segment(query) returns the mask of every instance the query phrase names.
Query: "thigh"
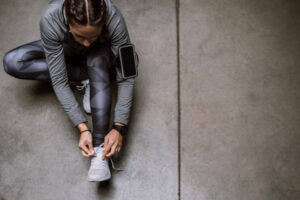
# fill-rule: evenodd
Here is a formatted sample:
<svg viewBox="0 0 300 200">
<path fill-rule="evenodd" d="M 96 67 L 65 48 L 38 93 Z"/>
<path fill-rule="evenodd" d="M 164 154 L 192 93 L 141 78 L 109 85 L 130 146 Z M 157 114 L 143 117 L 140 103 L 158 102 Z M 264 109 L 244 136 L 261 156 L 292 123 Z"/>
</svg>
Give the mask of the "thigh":
<svg viewBox="0 0 300 200">
<path fill-rule="evenodd" d="M 25 79 L 30 79 L 43 80 L 50 79 L 44 52 L 41 40 L 37 40 L 20 46 L 13 49 L 7 52 L 3 58 L 4 68 L 7 73 L 18 78 Z"/>
<path fill-rule="evenodd" d="M 29 43 L 24 44 L 13 49 L 7 52 L 6 54 L 12 54 L 15 56 L 12 58 L 18 62 L 27 61 L 35 59 L 45 58 L 44 50 L 43 49 L 41 40 L 37 40 Z"/>
<path fill-rule="evenodd" d="M 112 75 L 114 72 L 113 62 L 114 58 L 113 54 L 111 50 L 110 42 L 106 42 L 98 44 L 91 49 L 87 52 L 87 62 L 88 72 L 89 78 L 94 80 L 95 81 L 101 81 L 101 79 L 105 79 L 106 78 L 110 79 L 111 82 L 113 82 L 113 78 Z"/>
</svg>

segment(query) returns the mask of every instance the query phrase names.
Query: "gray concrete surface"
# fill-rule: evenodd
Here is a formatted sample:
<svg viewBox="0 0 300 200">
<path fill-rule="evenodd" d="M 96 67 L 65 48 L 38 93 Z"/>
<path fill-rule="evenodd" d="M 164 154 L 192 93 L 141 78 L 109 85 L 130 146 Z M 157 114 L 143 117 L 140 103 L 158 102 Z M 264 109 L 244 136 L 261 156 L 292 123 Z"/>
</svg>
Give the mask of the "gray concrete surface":
<svg viewBox="0 0 300 200">
<path fill-rule="evenodd" d="M 300 1 L 290 1 L 278 0 L 274 1 L 244 0 L 217 1 L 201 0 L 186 0 L 181 2 L 180 8 L 181 78 L 181 117 L 182 121 L 181 140 L 181 172 L 182 200 L 275 200 L 300 199 L 300 113 L 300 70 L 299 66 L 300 60 Z"/>
<path fill-rule="evenodd" d="M 299 58 L 300 46 L 300 3 L 296 1 L 272 0 L 263 1 L 229 0 L 225 1 L 191 0 L 180 1 L 179 25 L 179 33 L 176 32 L 176 1 L 167 0 L 161 1 L 115 0 L 114 2 L 120 9 L 125 17 L 132 40 L 140 54 L 140 73 L 136 82 L 129 136 L 124 142 L 122 153 L 115 158 L 117 165 L 126 171 L 115 173 L 110 181 L 99 184 L 86 181 L 89 159 L 82 156 L 77 147 L 79 136 L 59 104 L 50 84 L 36 81 L 16 79 L 6 74 L 1 63 L 0 82 L 0 126 L 1 130 L 0 151 L 0 199 L 11 200 L 93 199 L 148 200 L 254 200 L 295 200 L 300 199 L 300 150 L 299 146 L 300 134 L 300 93 L 299 89 L 300 81 Z M 38 24 L 39 18 L 48 1 L 18 0 L 2 0 L 0 10 L 0 55 L 1 61 L 5 52 L 22 44 L 40 39 Z M 177 35 L 180 42 L 180 102 L 177 101 Z M 178 122 L 180 126 L 180 145 L 178 149 Z M 178 102 L 181 109 L 180 121 L 178 121 Z M 76 92 L 76 96 L 80 102 L 83 96 Z M 178 162 L 178 150 L 180 153 L 180 162 Z M 178 177 L 178 167 L 182 173 Z"/>
</svg>

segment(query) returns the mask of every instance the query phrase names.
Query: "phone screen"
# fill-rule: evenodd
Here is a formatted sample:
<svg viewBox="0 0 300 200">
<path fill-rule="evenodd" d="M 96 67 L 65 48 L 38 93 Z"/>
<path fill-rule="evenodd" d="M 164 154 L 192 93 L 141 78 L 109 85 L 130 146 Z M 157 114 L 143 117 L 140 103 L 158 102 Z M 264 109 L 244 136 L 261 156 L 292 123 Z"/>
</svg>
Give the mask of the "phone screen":
<svg viewBox="0 0 300 200">
<path fill-rule="evenodd" d="M 125 78 L 126 77 L 133 76 L 137 74 L 135 66 L 134 49 L 132 46 L 128 46 L 126 47 L 122 47 L 121 50 L 121 57 L 123 68 Z"/>
</svg>

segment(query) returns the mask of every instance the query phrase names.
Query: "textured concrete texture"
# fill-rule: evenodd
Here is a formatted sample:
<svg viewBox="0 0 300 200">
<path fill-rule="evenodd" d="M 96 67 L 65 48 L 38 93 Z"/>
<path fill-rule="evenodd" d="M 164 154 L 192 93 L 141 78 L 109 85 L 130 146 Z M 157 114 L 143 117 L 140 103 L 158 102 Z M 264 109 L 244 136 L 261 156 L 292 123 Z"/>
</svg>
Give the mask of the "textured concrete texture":
<svg viewBox="0 0 300 200">
<path fill-rule="evenodd" d="M 181 200 L 252 200 L 257 199 L 266 200 L 300 199 L 300 113 L 300 70 L 299 66 L 300 60 L 300 5 L 299 1 L 272 0 L 268 1 L 229 0 L 225 1 L 195 0 L 185 0 L 180 2 L 180 28 L 181 98 L 181 172 Z"/>
<path fill-rule="evenodd" d="M 192 0 L 179 1 L 179 31 L 176 33 L 176 0 L 167 0 L 163 1 L 113 0 L 124 16 L 132 39 L 140 56 L 139 75 L 136 82 L 129 134 L 124 143 L 122 152 L 115 158 L 117 166 L 126 170 L 118 173 L 113 172 L 112 180 L 102 183 L 93 183 L 86 181 L 89 164 L 89 159 L 82 156 L 77 146 L 79 136 L 59 104 L 49 82 L 17 79 L 6 74 L 1 63 L 0 104 L 0 126 L 1 130 L 0 151 L 0 199 L 7 200 L 100 199 L 133 200 L 137 199 L 150 200 L 254 200 L 296 200 L 300 199 L 300 88 L 300 33 L 300 3 L 295 0 L 288 1 L 280 0 L 228 0 L 224 1 Z M 19 0 L 1 0 L 0 15 L 0 59 L 9 50 L 26 43 L 40 39 L 38 23 L 43 10 L 48 1 Z M 83 95 L 76 92 L 76 96 L 80 102 Z M 92 117 L 88 116 L 90 127 Z"/>
</svg>

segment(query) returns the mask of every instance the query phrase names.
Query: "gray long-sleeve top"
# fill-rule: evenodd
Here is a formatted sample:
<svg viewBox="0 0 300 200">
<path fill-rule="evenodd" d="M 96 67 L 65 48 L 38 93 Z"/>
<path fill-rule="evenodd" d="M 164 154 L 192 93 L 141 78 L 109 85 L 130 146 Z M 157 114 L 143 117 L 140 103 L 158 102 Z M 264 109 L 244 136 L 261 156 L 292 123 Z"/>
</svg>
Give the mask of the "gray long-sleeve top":
<svg viewBox="0 0 300 200">
<path fill-rule="evenodd" d="M 52 0 L 46 7 L 40 20 L 40 34 L 51 79 L 51 82 L 56 95 L 64 110 L 65 111 L 75 127 L 79 124 L 87 121 L 69 85 L 66 67 L 63 50 L 64 33 L 68 31 L 68 28 L 65 22 L 67 21 L 65 14 L 62 8 L 63 0 Z M 111 42 L 111 49 L 116 58 L 118 56 L 118 48 L 122 45 L 131 43 L 125 21 L 119 9 L 109 0 L 105 0 L 107 7 L 107 18 L 106 25 L 108 33 L 108 36 Z M 130 111 L 132 106 L 133 96 L 134 78 L 126 79 L 122 78 L 120 69 L 117 66 L 116 71 L 116 81 L 118 92 L 114 112 L 114 122 L 118 122 L 127 125 L 129 121 Z"/>
</svg>

